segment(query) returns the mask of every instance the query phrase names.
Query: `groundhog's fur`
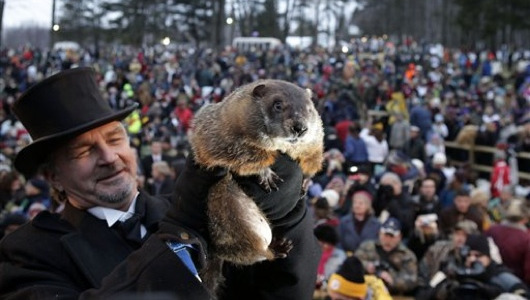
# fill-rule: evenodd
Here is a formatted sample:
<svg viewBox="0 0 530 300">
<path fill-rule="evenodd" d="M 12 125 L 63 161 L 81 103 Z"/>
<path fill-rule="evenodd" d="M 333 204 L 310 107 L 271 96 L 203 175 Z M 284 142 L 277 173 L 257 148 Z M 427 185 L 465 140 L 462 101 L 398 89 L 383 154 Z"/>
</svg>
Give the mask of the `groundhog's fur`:
<svg viewBox="0 0 530 300">
<path fill-rule="evenodd" d="M 315 108 L 310 96 L 311 92 L 287 82 L 278 80 L 262 80 L 241 87 L 225 98 L 222 102 L 205 106 L 194 117 L 190 141 L 197 164 L 211 168 L 219 166 L 227 168 L 230 172 L 225 178 L 211 188 L 208 197 L 208 213 L 211 242 L 208 264 L 201 276 L 214 295 L 218 284 L 222 279 L 221 272 L 222 262 L 227 261 L 242 265 L 248 265 L 266 259 L 271 260 L 277 257 L 284 257 L 292 246 L 283 242 L 270 244 L 273 240 L 271 229 L 266 217 L 251 198 L 247 196 L 233 179 L 231 173 L 244 176 L 257 174 L 262 187 L 266 190 L 276 189 L 276 183 L 280 180 L 269 167 L 274 163 L 279 151 L 287 154 L 298 162 L 305 176 L 310 177 L 321 169 L 323 156 L 323 132 L 322 121 Z M 280 247 L 274 249 L 273 244 Z"/>
</svg>

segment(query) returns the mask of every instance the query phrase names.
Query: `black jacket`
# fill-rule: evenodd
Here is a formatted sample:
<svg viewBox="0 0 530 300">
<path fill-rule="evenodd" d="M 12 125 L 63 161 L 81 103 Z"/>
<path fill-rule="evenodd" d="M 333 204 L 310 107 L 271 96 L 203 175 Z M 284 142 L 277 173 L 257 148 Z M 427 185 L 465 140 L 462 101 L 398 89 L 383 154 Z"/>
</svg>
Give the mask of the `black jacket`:
<svg viewBox="0 0 530 300">
<path fill-rule="evenodd" d="M 207 291 L 157 234 L 150 235 L 137 251 L 103 221 L 68 205 L 62 215 L 45 212 L 38 215 L 35 219 L 4 238 L 0 243 L 0 299 L 107 299 L 115 297 L 146 295 L 144 299 L 150 299 L 149 293 L 164 294 L 170 299 L 209 299 Z M 307 213 L 301 221 L 286 232 L 285 236 L 291 239 L 295 246 L 287 258 L 240 269 L 227 269 L 226 299 L 311 299 L 317 266 L 320 252 L 312 234 L 312 222 Z M 145 203 L 146 207 L 145 225 L 149 232 L 155 232 L 168 207 L 167 201 L 151 197 L 141 192 L 136 204 Z M 172 235 L 182 237 L 182 242 L 199 245 L 199 239 L 183 230 Z"/>
</svg>

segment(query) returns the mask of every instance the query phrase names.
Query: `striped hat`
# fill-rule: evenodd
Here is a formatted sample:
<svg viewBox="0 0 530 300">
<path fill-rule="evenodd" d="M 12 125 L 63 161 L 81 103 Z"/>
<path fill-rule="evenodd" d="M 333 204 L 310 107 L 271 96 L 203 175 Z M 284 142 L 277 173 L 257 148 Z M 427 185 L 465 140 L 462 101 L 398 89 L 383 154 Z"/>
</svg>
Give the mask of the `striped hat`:
<svg viewBox="0 0 530 300">
<path fill-rule="evenodd" d="M 364 268 L 360 260 L 356 256 L 351 256 L 346 259 L 337 272 L 332 274 L 329 279 L 327 287 L 329 292 L 333 292 L 350 297 L 364 298 L 367 294 L 368 288 L 367 284 L 364 279 Z"/>
</svg>

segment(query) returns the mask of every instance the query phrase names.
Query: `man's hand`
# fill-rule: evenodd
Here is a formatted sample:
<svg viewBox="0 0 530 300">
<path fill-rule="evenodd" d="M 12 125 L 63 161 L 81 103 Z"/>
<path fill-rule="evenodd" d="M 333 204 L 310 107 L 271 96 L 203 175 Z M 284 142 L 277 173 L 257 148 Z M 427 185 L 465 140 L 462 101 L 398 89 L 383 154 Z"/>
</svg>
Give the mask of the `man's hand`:
<svg viewBox="0 0 530 300">
<path fill-rule="evenodd" d="M 161 224 L 161 229 L 165 231 L 170 230 L 174 230 L 163 226 L 169 224 L 179 226 L 198 234 L 207 242 L 209 238 L 208 231 L 207 204 L 207 200 L 209 189 L 227 174 L 226 170 L 222 168 L 206 169 L 196 164 L 191 153 L 186 162 L 185 168 L 177 179 L 174 192 L 172 196 L 172 205 Z"/>
<path fill-rule="evenodd" d="M 386 283 L 390 286 L 392 286 L 394 282 L 394 281 L 390 273 L 386 271 L 382 271 L 381 273 L 380 271 L 379 277 Z"/>
<path fill-rule="evenodd" d="M 245 193 L 253 199 L 271 222 L 273 229 L 281 229 L 281 227 L 289 227 L 296 224 L 304 215 L 305 209 L 302 191 L 303 175 L 298 163 L 285 154 L 279 154 L 275 162 L 270 168 L 283 180 L 277 182 L 278 190 L 273 190 L 268 192 L 261 187 L 257 176 L 233 176 Z"/>
</svg>

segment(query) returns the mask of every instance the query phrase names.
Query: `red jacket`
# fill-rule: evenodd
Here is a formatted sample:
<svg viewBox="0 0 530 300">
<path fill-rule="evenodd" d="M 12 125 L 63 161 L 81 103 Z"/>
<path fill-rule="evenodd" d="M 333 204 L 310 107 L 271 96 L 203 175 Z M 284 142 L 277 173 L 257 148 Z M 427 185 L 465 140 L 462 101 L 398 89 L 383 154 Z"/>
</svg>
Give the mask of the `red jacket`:
<svg viewBox="0 0 530 300">
<path fill-rule="evenodd" d="M 177 117 L 180 123 L 180 126 L 183 132 L 186 132 L 189 128 L 193 117 L 193 113 L 191 109 L 187 108 L 181 108 L 177 107 L 174 111 L 175 116 Z"/>
<path fill-rule="evenodd" d="M 510 167 L 504 160 L 500 160 L 495 162 L 491 176 L 491 193 L 493 198 L 499 197 L 502 190 L 504 186 L 508 185 L 510 182 Z"/>
</svg>

